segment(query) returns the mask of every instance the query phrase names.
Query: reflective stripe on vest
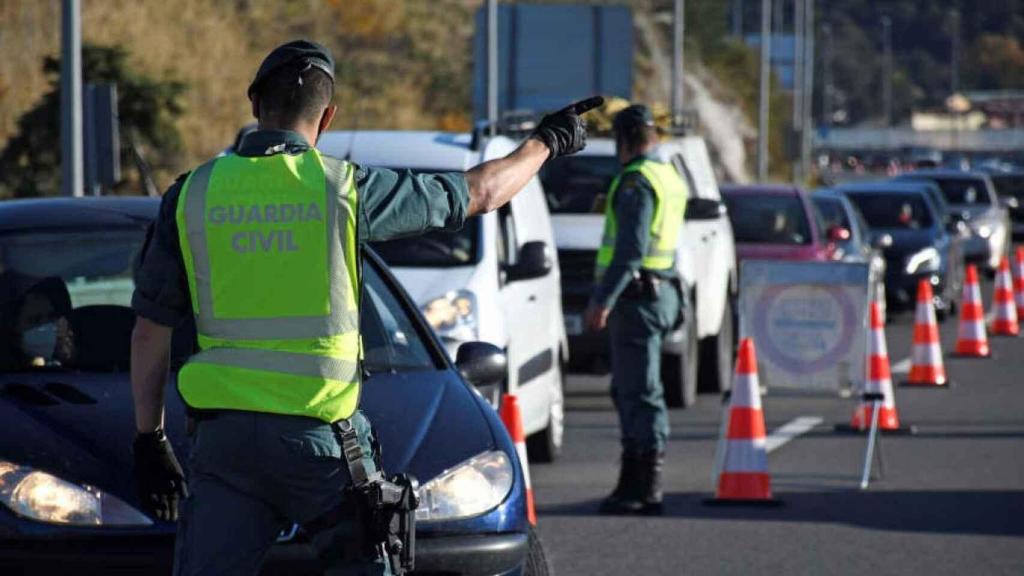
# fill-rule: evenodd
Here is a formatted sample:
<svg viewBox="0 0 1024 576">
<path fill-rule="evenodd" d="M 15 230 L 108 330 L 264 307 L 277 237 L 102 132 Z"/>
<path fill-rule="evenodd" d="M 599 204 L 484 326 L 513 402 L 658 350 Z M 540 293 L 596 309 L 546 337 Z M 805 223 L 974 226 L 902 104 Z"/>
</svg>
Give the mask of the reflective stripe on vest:
<svg viewBox="0 0 1024 576">
<path fill-rule="evenodd" d="M 629 165 L 613 180 L 605 201 L 605 223 L 601 246 L 598 252 L 595 270 L 595 279 L 600 280 L 613 260 L 617 231 L 617 224 L 614 207 L 614 197 L 623 175 L 632 172 L 640 172 L 650 184 L 655 194 L 655 209 L 649 232 L 648 249 L 641 262 L 641 268 L 648 270 L 666 270 L 674 267 L 676 249 L 682 225 L 688 193 L 686 184 L 670 164 L 645 159 Z"/>
<path fill-rule="evenodd" d="M 206 409 L 231 409 L 311 416 L 329 422 L 349 417 L 358 405 L 360 348 L 358 301 L 359 285 L 356 230 L 357 194 L 351 164 L 310 151 L 298 155 L 282 154 L 260 157 L 225 156 L 204 164 L 187 179 L 179 197 L 176 218 L 201 351 L 190 359 L 177 376 L 180 393 L 190 406 Z"/>
</svg>

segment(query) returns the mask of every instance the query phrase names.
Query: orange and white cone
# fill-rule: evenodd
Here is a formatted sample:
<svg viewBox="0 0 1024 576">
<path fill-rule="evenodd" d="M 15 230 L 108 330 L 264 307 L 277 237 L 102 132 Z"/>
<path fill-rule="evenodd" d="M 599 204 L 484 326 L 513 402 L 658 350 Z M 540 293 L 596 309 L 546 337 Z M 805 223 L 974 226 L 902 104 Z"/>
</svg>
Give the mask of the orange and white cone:
<svg viewBox="0 0 1024 576">
<path fill-rule="evenodd" d="M 1018 247 L 1015 252 L 1014 273 L 1015 271 L 1014 286 L 1015 300 L 1018 320 L 1024 319 L 1024 248 Z"/>
<path fill-rule="evenodd" d="M 770 475 L 767 468 L 766 433 L 759 388 L 755 347 L 751 338 L 744 338 L 740 343 L 731 393 L 726 439 L 722 444 L 725 452 L 718 461 L 722 463 L 714 502 L 772 502 Z"/>
<path fill-rule="evenodd" d="M 955 353 L 959 356 L 981 358 L 987 357 L 991 354 L 987 336 L 979 281 L 976 267 L 972 264 L 967 266 L 966 275 L 966 280 L 963 287 L 960 317 Z"/>
<path fill-rule="evenodd" d="M 501 399 L 500 410 L 500 416 L 512 439 L 515 446 L 522 470 L 526 492 L 527 506 L 527 518 L 531 525 L 536 525 L 537 521 L 536 516 L 534 498 L 528 465 L 528 457 L 524 430 L 521 413 L 516 396 L 511 394 L 504 394 Z"/>
<path fill-rule="evenodd" d="M 930 283 L 925 279 L 921 279 L 918 286 L 912 349 L 912 363 L 906 384 L 917 386 L 945 386 L 947 382 L 943 361 L 936 318 L 933 301 L 933 293 Z"/>
<path fill-rule="evenodd" d="M 996 278 L 993 301 L 994 317 L 991 326 L 992 334 L 1000 336 L 1018 336 L 1020 332 L 1016 307 L 1014 299 L 1012 280 L 1008 258 L 1004 256 L 1001 260 Z"/>
<path fill-rule="evenodd" d="M 883 398 L 878 421 L 879 429 L 893 431 L 901 429 L 895 403 L 891 376 L 890 365 L 884 331 L 884 322 L 880 307 L 876 301 L 870 304 L 870 327 L 868 375 L 864 393 L 882 394 Z M 871 425 L 874 402 L 865 401 L 857 409 L 851 421 L 850 428 L 865 432 Z"/>
</svg>

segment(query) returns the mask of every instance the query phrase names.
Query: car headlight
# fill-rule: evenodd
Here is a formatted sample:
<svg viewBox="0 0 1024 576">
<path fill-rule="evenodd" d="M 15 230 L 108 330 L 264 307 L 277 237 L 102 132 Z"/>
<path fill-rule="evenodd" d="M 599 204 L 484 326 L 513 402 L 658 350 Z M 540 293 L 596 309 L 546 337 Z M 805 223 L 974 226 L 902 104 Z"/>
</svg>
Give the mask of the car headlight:
<svg viewBox="0 0 1024 576">
<path fill-rule="evenodd" d="M 475 295 L 471 292 L 466 290 L 456 290 L 429 301 L 421 306 L 421 310 L 428 323 L 440 337 L 456 340 L 465 341 L 477 340 L 478 332 L 477 305 Z"/>
<path fill-rule="evenodd" d="M 976 226 L 976 232 L 981 238 L 988 239 L 992 234 L 993 230 L 991 226 L 986 224 Z"/>
<path fill-rule="evenodd" d="M 46 472 L 0 460 L 0 503 L 18 515 L 45 523 L 79 526 L 147 526 L 153 523 L 150 519 L 121 500 L 94 487 L 69 482 Z"/>
<path fill-rule="evenodd" d="M 906 259 L 905 269 L 906 273 L 911 274 L 922 272 L 934 272 L 939 269 L 941 262 L 941 258 L 939 252 L 933 247 L 927 247 L 913 254 Z"/>
<path fill-rule="evenodd" d="M 503 451 L 490 451 L 475 456 L 451 469 L 446 471 L 420 486 L 418 493 L 420 504 L 416 511 L 416 518 L 423 521 L 465 518 L 481 514 L 496 507 L 504 501 L 511 489 L 514 478 L 514 469 L 508 456 Z"/>
</svg>

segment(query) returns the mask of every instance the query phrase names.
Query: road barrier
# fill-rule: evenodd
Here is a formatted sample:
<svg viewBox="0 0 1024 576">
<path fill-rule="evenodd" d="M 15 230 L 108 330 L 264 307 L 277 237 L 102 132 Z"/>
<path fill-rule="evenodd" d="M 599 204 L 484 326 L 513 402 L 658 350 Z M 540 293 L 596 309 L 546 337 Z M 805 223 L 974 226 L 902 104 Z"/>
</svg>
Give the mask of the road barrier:
<svg viewBox="0 0 1024 576">
<path fill-rule="evenodd" d="M 960 357 L 973 358 L 982 358 L 990 356 L 991 352 L 987 337 L 980 287 L 976 266 L 972 264 L 966 268 L 966 279 L 963 286 L 960 319 L 958 330 L 958 337 L 955 348 L 956 355 Z"/>
<path fill-rule="evenodd" d="M 725 440 L 718 444 L 722 453 L 716 456 L 716 461 L 721 462 L 716 493 L 711 503 L 775 503 L 772 497 L 770 476 L 767 465 L 766 434 L 760 395 L 756 353 L 753 341 L 749 338 L 743 338 L 740 343 L 731 392 L 730 404 L 726 415 Z"/>
<path fill-rule="evenodd" d="M 528 456 L 525 436 L 521 413 L 516 396 L 511 394 L 504 394 L 501 399 L 500 416 L 512 439 L 518 455 L 523 474 L 526 492 L 527 506 L 527 516 L 531 525 L 536 525 L 537 521 L 536 517 L 534 497 L 528 465 Z"/>
<path fill-rule="evenodd" d="M 933 386 L 940 387 L 948 384 L 943 361 L 938 329 L 933 301 L 934 297 L 931 285 L 926 279 L 921 279 L 918 285 L 912 348 L 912 362 L 908 378 L 903 384 L 913 386 Z"/>
<path fill-rule="evenodd" d="M 1014 300 L 1013 285 L 1008 257 L 1004 256 L 1001 260 L 996 278 L 993 301 L 994 316 L 991 328 L 993 336 L 1010 336 L 1015 337 L 1019 335 L 1020 331 L 1017 312 Z"/>
<path fill-rule="evenodd" d="M 1015 262 L 1014 271 L 1016 275 L 1014 282 L 1014 287 L 1017 315 L 1019 320 L 1024 320 L 1024 247 L 1017 247 L 1015 251 Z"/>
</svg>

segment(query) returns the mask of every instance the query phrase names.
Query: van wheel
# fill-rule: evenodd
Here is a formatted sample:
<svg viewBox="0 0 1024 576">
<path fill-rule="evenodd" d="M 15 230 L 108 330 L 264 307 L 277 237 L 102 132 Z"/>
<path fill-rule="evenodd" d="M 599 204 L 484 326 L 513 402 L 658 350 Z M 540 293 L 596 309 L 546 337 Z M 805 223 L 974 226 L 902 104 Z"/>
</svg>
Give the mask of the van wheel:
<svg viewBox="0 0 1024 576">
<path fill-rule="evenodd" d="M 698 344 L 695 319 L 689 312 L 692 308 L 688 312 L 685 322 L 683 354 L 663 354 L 661 360 L 661 376 L 666 404 L 671 408 L 683 408 L 691 406 L 696 402 L 698 365 Z"/>
<path fill-rule="evenodd" d="M 724 392 L 730 389 L 735 347 L 734 338 L 734 322 L 731 298 L 727 296 L 723 312 L 723 316 L 718 334 L 703 339 L 700 344 L 700 373 L 699 377 L 700 391 L 713 393 Z"/>
<path fill-rule="evenodd" d="M 564 439 L 564 365 L 560 359 L 552 369 L 552 373 L 555 384 L 551 403 L 548 425 L 542 430 L 530 435 L 527 439 L 527 447 L 528 457 L 531 462 L 548 463 L 555 461 L 560 453 Z"/>
<path fill-rule="evenodd" d="M 528 533 L 528 553 L 524 564 L 523 571 L 523 576 L 548 576 L 552 572 L 544 551 L 542 543 L 534 528 L 531 526 Z"/>
</svg>

